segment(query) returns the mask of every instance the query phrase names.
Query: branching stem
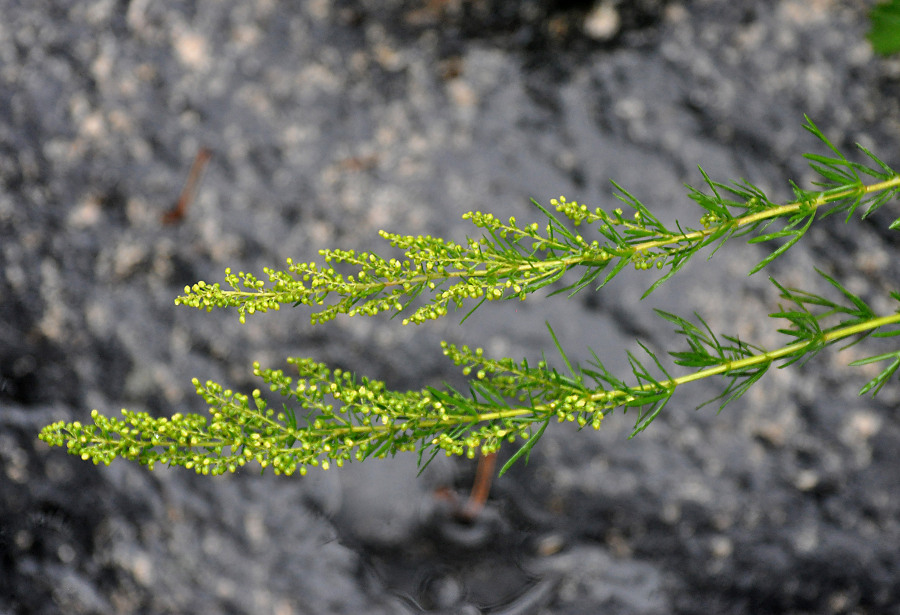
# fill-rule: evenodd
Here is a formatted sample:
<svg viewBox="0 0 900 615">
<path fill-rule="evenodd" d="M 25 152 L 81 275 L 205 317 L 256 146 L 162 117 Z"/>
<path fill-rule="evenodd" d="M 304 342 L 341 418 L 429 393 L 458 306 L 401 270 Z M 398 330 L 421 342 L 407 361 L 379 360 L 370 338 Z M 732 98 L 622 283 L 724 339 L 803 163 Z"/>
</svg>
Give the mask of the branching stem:
<svg viewBox="0 0 900 615">
<path fill-rule="evenodd" d="M 494 455 L 504 441 L 520 445 L 500 473 L 531 451 L 553 418 L 596 429 L 614 408 L 638 409 L 633 436 L 653 422 L 681 385 L 716 376 L 725 383 L 720 409 L 745 393 L 775 362 L 785 368 L 851 336 L 900 336 L 900 312 L 879 316 L 861 299 L 825 273 L 816 270 L 840 294 L 837 300 L 774 283 L 786 305 L 769 317 L 787 320 L 789 342 L 772 351 L 727 335 L 717 336 L 698 314 L 695 322 L 657 309 L 659 316 L 672 323 L 688 349 L 668 352 L 676 365 L 693 370 L 686 375 L 673 377 L 657 356 L 641 344 L 651 361 L 627 354 L 632 373 L 628 382 L 609 372 L 598 357 L 586 367 L 570 361 L 551 328 L 550 334 L 567 370 L 559 372 L 544 359 L 537 364 L 485 357 L 482 350 L 442 343 L 443 352 L 471 378 L 466 392 L 446 387 L 403 392 L 305 358 L 289 358 L 297 376 L 254 365 L 254 371 L 270 389 L 288 399 L 282 413 L 269 408 L 258 389 L 249 396 L 233 392 L 214 382 L 194 380 L 196 391 L 209 405 L 211 417 L 192 414 L 161 418 L 123 410 L 124 420 L 92 412 L 93 425 L 59 422 L 42 429 L 41 439 L 100 464 L 121 457 L 147 464 L 181 465 L 209 475 L 235 470 L 251 460 L 285 474 L 357 460 L 415 451 L 424 466 L 436 454 Z M 287 270 L 264 269 L 268 280 L 226 270 L 227 289 L 199 281 L 175 302 L 205 310 L 237 306 L 242 323 L 246 315 L 279 309 L 282 304 L 313 306 L 312 323 L 323 323 L 339 315 L 362 316 L 388 312 L 409 314 L 402 323 L 424 323 L 474 300 L 476 309 L 486 301 L 526 297 L 560 280 L 568 271 L 581 270 L 581 278 L 554 293 L 575 293 L 590 286 L 603 287 L 630 264 L 640 270 L 663 270 L 644 296 L 677 273 L 694 254 L 717 242 L 713 255 L 729 238 L 750 236 L 749 242 L 776 246 L 750 272 L 761 269 L 796 245 L 817 218 L 844 211 L 848 219 L 862 205 L 864 218 L 900 194 L 900 175 L 862 146 L 870 166 L 848 161 L 810 120 L 804 127 L 822 140 L 834 156 L 804 155 L 820 178 L 815 192 L 793 186 L 795 199 L 787 204 L 773 204 L 761 189 L 745 181 L 728 184 L 713 181 L 701 168 L 707 191 L 689 188 L 689 196 L 702 208 L 701 229 L 664 225 L 641 201 L 614 182 L 617 197 L 634 211 L 628 217 L 618 208 L 608 212 L 561 198 L 550 201 L 557 214 L 535 203 L 547 223 L 525 225 L 477 211 L 463 216 L 484 234 L 463 244 L 429 236 L 404 236 L 383 231 L 380 236 L 404 253 L 404 261 L 351 250 L 321 250 L 325 264 L 287 262 Z M 851 365 L 888 364 L 860 390 L 876 394 L 900 368 L 899 349 L 855 360 Z M 599 237 L 590 241 L 572 229 L 586 223 Z M 900 229 L 900 217 L 889 228 Z M 420 296 L 424 305 L 411 305 Z"/>
</svg>

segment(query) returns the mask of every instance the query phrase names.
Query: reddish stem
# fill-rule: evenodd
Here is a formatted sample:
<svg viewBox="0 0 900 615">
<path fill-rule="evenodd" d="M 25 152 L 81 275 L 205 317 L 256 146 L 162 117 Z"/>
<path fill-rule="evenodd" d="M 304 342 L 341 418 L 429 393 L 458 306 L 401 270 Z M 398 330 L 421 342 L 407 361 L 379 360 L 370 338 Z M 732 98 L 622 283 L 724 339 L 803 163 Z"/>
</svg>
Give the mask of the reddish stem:
<svg viewBox="0 0 900 615">
<path fill-rule="evenodd" d="M 489 454 L 480 456 L 477 464 L 475 480 L 468 500 L 466 504 L 460 512 L 461 517 L 471 520 L 475 518 L 481 512 L 488 498 L 494 475 L 496 464 L 496 453 Z"/>
<path fill-rule="evenodd" d="M 195 157 L 190 170 L 185 184 L 178 199 L 173 207 L 162 215 L 161 220 L 163 224 L 176 224 L 181 222 L 185 216 L 190 203 L 194 200 L 198 186 L 203 175 L 204 170 L 212 155 L 212 151 L 205 147 L 201 147 Z"/>
</svg>

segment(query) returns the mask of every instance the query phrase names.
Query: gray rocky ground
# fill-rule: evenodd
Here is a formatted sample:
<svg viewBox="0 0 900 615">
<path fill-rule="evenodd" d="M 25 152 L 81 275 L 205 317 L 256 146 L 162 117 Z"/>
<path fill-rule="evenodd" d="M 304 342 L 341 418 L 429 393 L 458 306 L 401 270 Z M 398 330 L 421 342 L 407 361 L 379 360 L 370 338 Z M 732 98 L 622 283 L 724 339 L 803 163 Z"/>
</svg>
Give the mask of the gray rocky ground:
<svg viewBox="0 0 900 615">
<path fill-rule="evenodd" d="M 242 327 L 230 313 L 201 313 L 172 305 L 185 283 L 220 280 L 226 266 L 255 272 L 292 258 L 307 261 L 322 247 L 378 248 L 377 229 L 464 238 L 463 212 L 476 208 L 528 219 L 530 196 L 545 202 L 560 193 L 602 207 L 614 207 L 608 180 L 613 177 L 667 219 L 697 220 L 681 184 L 699 182 L 698 163 L 719 180 L 746 178 L 781 198 L 790 197 L 788 179 L 811 180 L 800 154 L 819 146 L 801 127 L 805 112 L 842 148 L 859 141 L 897 167 L 900 135 L 900 60 L 875 58 L 865 40 L 867 2 L 822 0 L 657 2 L 470 1 L 206 2 L 0 0 L 0 537 L 0 613 L 458 613 L 463 614 L 900 613 L 900 424 L 893 382 L 874 400 L 855 395 L 870 372 L 844 367 L 862 351 L 829 352 L 801 368 L 776 371 L 725 413 L 692 409 L 712 389 L 700 384 L 675 400 L 649 431 L 626 442 L 631 417 L 613 414 L 598 434 L 550 428 L 529 461 L 496 482 L 486 511 L 471 525 L 452 520 L 437 489 L 469 489 L 474 467 L 467 461 L 446 461 L 417 479 L 413 459 L 358 465 L 305 478 L 279 479 L 251 471 L 210 480 L 183 470 L 146 470 L 122 462 L 98 469 L 36 440 L 41 425 L 123 407 L 160 414 L 205 410 L 189 384 L 192 376 L 252 389 L 251 361 L 279 367 L 286 356 L 307 355 L 411 389 L 457 378 L 438 351 L 439 339 L 482 345 L 495 356 L 534 357 L 552 347 L 543 322 L 549 320 L 573 356 L 587 358 L 589 345 L 617 368 L 638 336 L 656 349 L 670 349 L 667 327 L 652 317 L 652 307 L 703 315 L 713 328 L 774 346 L 778 339 L 766 317 L 777 297 L 763 275 L 744 275 L 763 248 L 733 245 L 711 262 L 700 260 L 640 305 L 647 275 L 624 275 L 602 293 L 488 306 L 460 328 L 457 317 L 413 329 L 388 320 L 344 320 L 314 329 L 301 309 L 254 318 Z M 812 272 L 817 265 L 883 309 L 897 278 L 896 239 L 887 213 L 864 223 L 830 218 L 815 225 L 806 240 L 768 270 L 786 284 L 822 289 Z M 161 225 L 200 146 L 215 152 L 196 200 L 179 226 Z"/>
</svg>

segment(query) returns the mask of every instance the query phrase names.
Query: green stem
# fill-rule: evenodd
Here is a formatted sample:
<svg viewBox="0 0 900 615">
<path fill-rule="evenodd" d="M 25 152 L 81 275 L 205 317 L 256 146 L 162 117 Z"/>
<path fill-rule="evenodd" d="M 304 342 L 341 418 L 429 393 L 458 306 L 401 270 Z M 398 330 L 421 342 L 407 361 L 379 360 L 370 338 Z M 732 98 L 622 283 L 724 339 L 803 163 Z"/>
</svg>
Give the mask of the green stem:
<svg viewBox="0 0 900 615">
<path fill-rule="evenodd" d="M 728 362 L 680 377 L 665 381 L 660 381 L 658 386 L 651 384 L 640 387 L 641 390 L 652 390 L 658 388 L 671 390 L 681 385 L 709 377 L 760 365 L 769 364 L 779 359 L 795 356 L 801 356 L 809 348 L 815 345 L 827 345 L 839 340 L 861 333 L 874 330 L 885 325 L 900 323 L 900 312 L 891 315 L 876 318 L 834 330 L 812 339 L 794 343 L 775 350 Z M 593 394 L 590 398 L 595 401 L 609 400 L 612 409 L 637 398 L 622 391 L 611 391 Z"/>
<path fill-rule="evenodd" d="M 830 191 L 821 192 L 814 201 L 804 201 L 800 200 L 736 218 L 725 223 L 736 229 L 770 219 L 786 216 L 803 208 L 815 210 L 824 205 L 847 198 L 864 195 L 900 187 L 900 175 L 896 175 L 890 179 L 873 184 L 841 188 Z M 716 226 L 710 228 L 681 235 L 674 241 L 667 239 L 654 240 L 633 245 L 636 252 L 662 247 L 675 243 L 696 242 L 719 231 L 722 226 Z"/>
<path fill-rule="evenodd" d="M 827 345 L 846 338 L 892 324 L 900 323 L 900 312 L 876 318 L 830 331 L 813 339 L 797 342 L 775 350 L 724 363 L 686 375 L 657 383 L 646 384 L 635 389 L 647 391 L 656 390 L 670 391 L 681 385 L 706 378 L 756 366 L 769 364 L 780 359 L 804 354 L 811 347 L 817 345 Z M 530 415 L 538 417 L 542 421 L 546 416 L 555 414 L 555 409 L 546 403 L 526 408 L 513 408 L 476 414 L 450 415 L 445 419 L 428 419 L 418 421 L 416 425 L 421 428 L 443 427 L 513 418 Z M 591 395 L 590 400 L 594 402 L 601 402 L 609 409 L 621 406 L 638 398 L 625 390 L 600 391 Z M 315 435 L 389 432 L 392 426 L 367 426 L 363 425 L 312 431 Z"/>
</svg>

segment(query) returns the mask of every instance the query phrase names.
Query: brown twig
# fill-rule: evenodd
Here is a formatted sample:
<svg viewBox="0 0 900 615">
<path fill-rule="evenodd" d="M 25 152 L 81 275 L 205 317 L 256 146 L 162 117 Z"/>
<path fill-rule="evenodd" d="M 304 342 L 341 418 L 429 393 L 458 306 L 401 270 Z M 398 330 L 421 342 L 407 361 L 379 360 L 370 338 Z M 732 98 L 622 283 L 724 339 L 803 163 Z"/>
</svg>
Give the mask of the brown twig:
<svg viewBox="0 0 900 615">
<path fill-rule="evenodd" d="M 475 480 L 468 501 L 460 512 L 460 516 L 466 519 L 474 519 L 480 512 L 483 508 L 488 498 L 494 475 L 496 464 L 496 453 L 480 456 L 477 464 Z"/>
<path fill-rule="evenodd" d="M 212 155 L 212 151 L 205 147 L 201 147 L 198 151 L 193 162 L 185 184 L 178 199 L 172 208 L 164 213 L 161 218 L 162 224 L 176 224 L 181 222 L 185 216 L 190 203 L 195 199 L 196 192 L 203 175 L 204 170 Z"/>
</svg>

